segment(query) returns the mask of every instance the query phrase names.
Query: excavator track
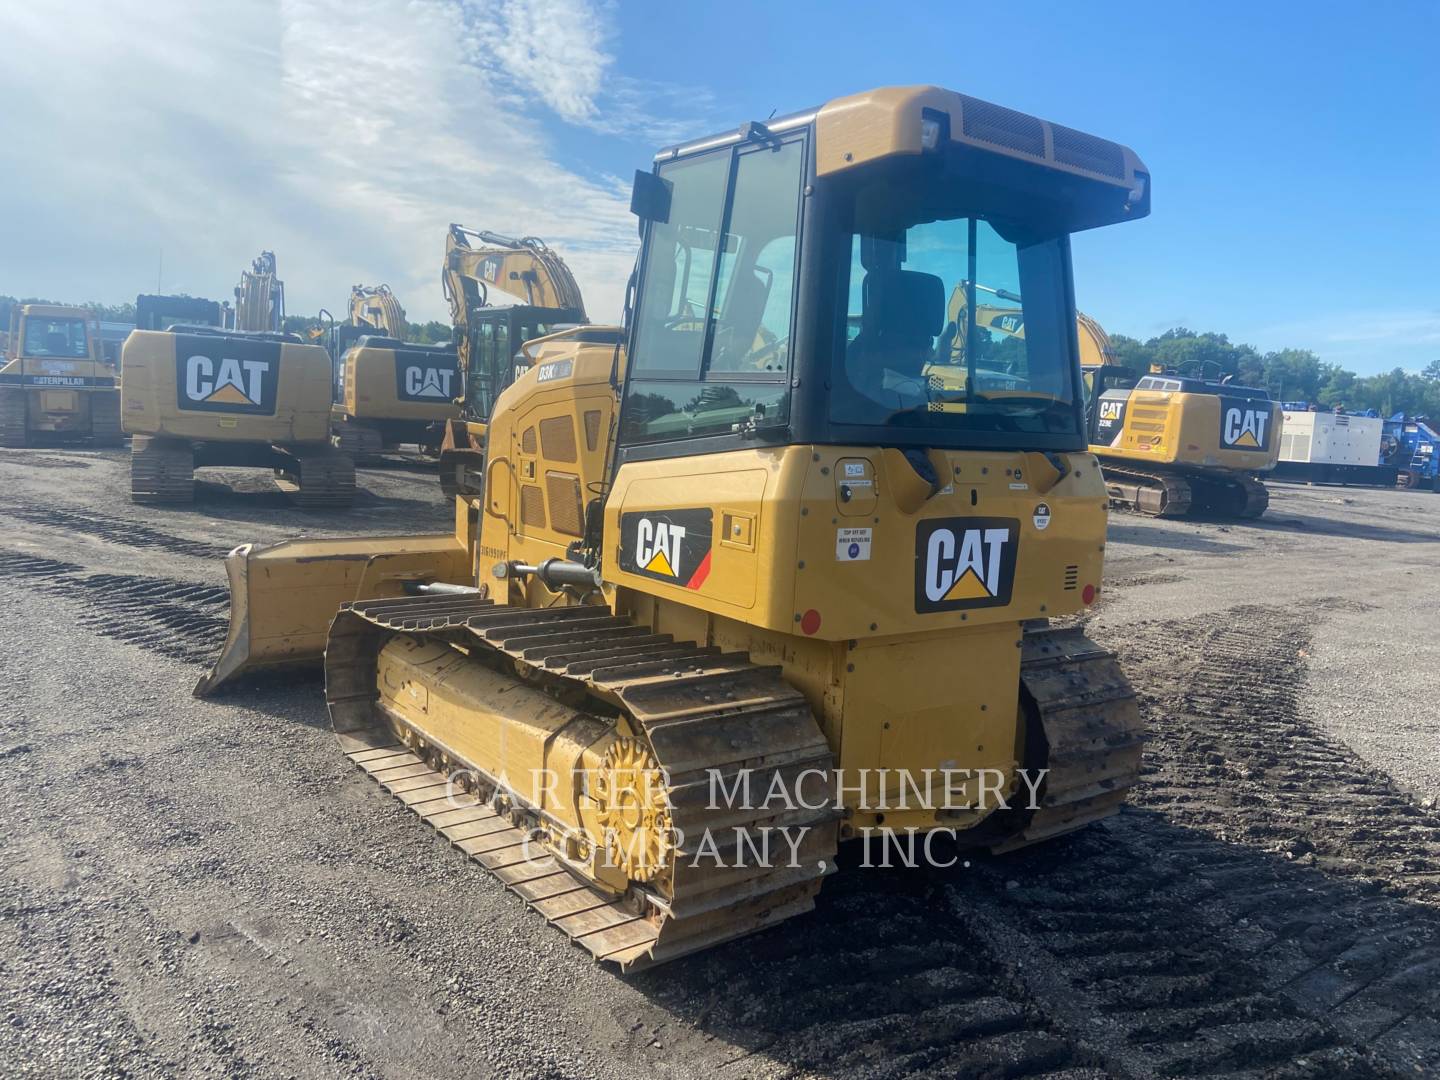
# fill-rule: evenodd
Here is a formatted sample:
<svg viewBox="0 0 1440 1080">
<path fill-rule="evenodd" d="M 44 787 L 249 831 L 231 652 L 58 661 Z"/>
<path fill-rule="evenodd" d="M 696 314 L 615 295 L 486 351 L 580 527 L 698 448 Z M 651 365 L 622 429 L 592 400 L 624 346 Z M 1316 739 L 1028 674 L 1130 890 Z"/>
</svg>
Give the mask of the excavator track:
<svg viewBox="0 0 1440 1080">
<path fill-rule="evenodd" d="M 1253 476 L 1237 474 L 1224 477 L 1211 475 L 1190 477 L 1195 500 L 1191 513 L 1201 516 L 1231 519 L 1252 519 L 1260 517 L 1268 507 L 1269 493 L 1264 484 Z"/>
<path fill-rule="evenodd" d="M 1114 654 L 1090 641 L 1079 628 L 1026 630 L 1023 638 L 1021 671 L 1022 699 L 1027 721 L 1027 769 L 1048 769 L 1040 788 L 1037 809 L 1022 811 L 1019 827 L 989 847 L 1002 853 L 1052 839 L 1118 812 L 1130 788 L 1138 781 L 1144 742 L 1144 730 L 1135 695 Z"/>
<path fill-rule="evenodd" d="M 1269 493 L 1264 484 L 1254 476 L 1241 473 L 1178 473 L 1136 469 L 1103 463 L 1102 469 L 1112 507 L 1131 510 L 1150 516 L 1169 518 L 1196 516 L 1229 519 L 1252 519 L 1260 517 L 1268 507 Z"/>
<path fill-rule="evenodd" d="M 1112 507 L 1127 509 L 1150 516 L 1169 518 L 1181 517 L 1190 512 L 1193 497 L 1191 485 L 1186 477 L 1177 474 L 1118 467 L 1102 461 L 1102 472 Z"/>
<path fill-rule="evenodd" d="M 356 765 L 597 959 L 633 971 L 747 935 L 812 909 L 822 879 L 835 868 L 839 813 L 828 785 L 834 759 L 806 701 L 774 668 L 754 665 L 746 656 L 681 642 L 598 607 L 518 608 L 454 594 L 359 602 L 343 607 L 332 626 L 325 656 L 327 701 L 342 750 Z M 664 871 L 646 884 L 631 879 L 622 892 L 604 886 L 542 837 L 555 828 L 546 814 L 381 703 L 376 681 L 379 652 L 398 635 L 448 643 L 467 664 L 481 664 L 577 710 L 565 726 L 573 738 L 606 739 L 623 719 L 664 776 L 665 811 L 680 839 Z M 819 783 L 804 799 L 809 808 L 716 804 L 711 777 L 736 778 L 749 769 L 758 793 L 779 777 L 796 792 L 809 776 Z M 720 837 L 719 848 L 739 850 L 739 837 L 782 826 L 802 837 L 796 851 L 763 866 L 700 857 L 703 836 Z M 469 791 L 456 790 L 457 777 L 482 775 Z"/>
<path fill-rule="evenodd" d="M 123 434 L 120 415 L 120 398 L 118 390 L 98 390 L 93 392 L 90 400 L 91 434 L 93 441 L 100 446 L 120 446 L 123 442 Z"/>
<path fill-rule="evenodd" d="M 358 461 L 376 459 L 383 453 L 384 443 L 380 431 L 362 424 L 345 422 L 335 425 L 332 442 L 336 449 Z"/>
<path fill-rule="evenodd" d="M 131 501 L 140 504 L 183 504 L 192 502 L 194 497 L 194 452 L 190 444 L 181 441 L 158 439 L 143 434 L 132 437 L 131 450 Z"/>
<path fill-rule="evenodd" d="M 354 459 L 329 447 L 322 448 L 299 450 L 291 449 L 283 451 L 288 460 L 286 465 L 275 469 L 276 484 L 301 508 L 347 508 L 352 505 L 356 488 Z"/>
<path fill-rule="evenodd" d="M 26 392 L 24 388 L 0 388 L 0 447 L 9 448 L 24 448 L 27 444 Z"/>
</svg>

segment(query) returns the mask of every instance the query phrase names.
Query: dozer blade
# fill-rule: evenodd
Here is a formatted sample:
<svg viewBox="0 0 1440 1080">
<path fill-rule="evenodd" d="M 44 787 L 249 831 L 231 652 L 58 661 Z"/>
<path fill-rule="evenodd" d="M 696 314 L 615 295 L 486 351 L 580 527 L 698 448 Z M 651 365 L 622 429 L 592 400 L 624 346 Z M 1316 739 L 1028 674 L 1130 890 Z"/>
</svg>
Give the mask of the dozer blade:
<svg viewBox="0 0 1440 1080">
<path fill-rule="evenodd" d="M 329 625 L 342 604 L 357 600 L 397 597 L 418 586 L 436 583 L 469 584 L 472 576 L 468 551 L 453 533 L 405 536 L 304 539 L 268 545 L 243 544 L 229 553 L 225 562 L 230 592 L 230 620 L 224 645 L 211 670 L 200 679 L 193 691 L 196 697 L 207 697 L 241 676 L 256 672 L 319 666 L 323 657 Z"/>
</svg>

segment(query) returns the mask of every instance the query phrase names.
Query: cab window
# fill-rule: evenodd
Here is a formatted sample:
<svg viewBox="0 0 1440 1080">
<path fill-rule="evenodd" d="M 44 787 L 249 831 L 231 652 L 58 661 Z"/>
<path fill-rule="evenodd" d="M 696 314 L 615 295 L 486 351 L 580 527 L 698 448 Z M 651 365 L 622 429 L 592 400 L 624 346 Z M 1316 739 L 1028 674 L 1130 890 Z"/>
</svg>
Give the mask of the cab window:
<svg viewBox="0 0 1440 1080">
<path fill-rule="evenodd" d="M 84 359 L 88 357 L 88 345 L 84 320 L 76 318 L 38 317 L 25 318 L 23 336 L 22 355 L 38 357 L 60 357 L 72 359 Z"/>
<path fill-rule="evenodd" d="M 670 220 L 652 225 L 641 287 L 630 382 L 622 418 L 622 438 L 629 443 L 725 434 L 786 423 L 789 409 L 789 354 L 805 142 L 795 138 L 717 151 L 662 166 L 659 174 L 671 187 Z"/>
</svg>

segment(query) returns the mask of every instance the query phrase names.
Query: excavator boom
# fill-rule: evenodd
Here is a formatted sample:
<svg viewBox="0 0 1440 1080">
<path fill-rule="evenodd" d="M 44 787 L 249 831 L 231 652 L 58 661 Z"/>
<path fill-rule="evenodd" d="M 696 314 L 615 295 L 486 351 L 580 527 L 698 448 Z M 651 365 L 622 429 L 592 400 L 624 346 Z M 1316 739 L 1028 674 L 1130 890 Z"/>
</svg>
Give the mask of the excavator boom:
<svg viewBox="0 0 1440 1080">
<path fill-rule="evenodd" d="M 406 337 L 408 326 L 404 309 L 388 285 L 368 286 L 358 284 L 352 287 L 350 299 L 350 321 L 352 325 L 376 330 L 389 337 L 403 341 Z"/>
</svg>

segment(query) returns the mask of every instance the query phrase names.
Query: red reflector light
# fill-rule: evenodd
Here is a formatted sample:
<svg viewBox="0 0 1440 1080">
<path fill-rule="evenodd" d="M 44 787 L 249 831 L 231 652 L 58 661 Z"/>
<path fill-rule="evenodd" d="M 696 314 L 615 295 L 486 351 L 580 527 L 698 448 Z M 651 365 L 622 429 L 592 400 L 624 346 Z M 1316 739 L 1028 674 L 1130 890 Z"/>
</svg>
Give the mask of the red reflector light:
<svg viewBox="0 0 1440 1080">
<path fill-rule="evenodd" d="M 1094 585 L 1087 584 L 1082 591 L 1082 599 L 1085 605 L 1089 605 L 1093 603 L 1096 596 L 1097 591 Z"/>
<path fill-rule="evenodd" d="M 821 624 L 821 615 L 816 609 L 809 609 L 803 614 L 800 625 L 803 632 L 807 635 L 812 635 L 819 631 Z"/>
</svg>

